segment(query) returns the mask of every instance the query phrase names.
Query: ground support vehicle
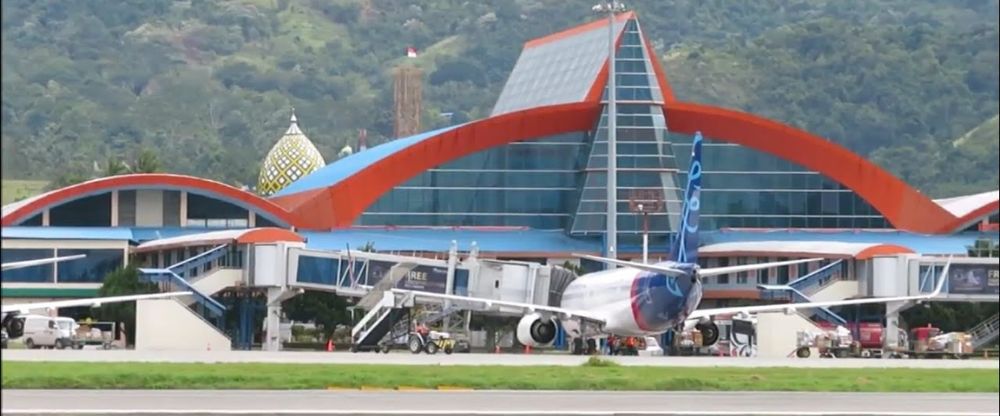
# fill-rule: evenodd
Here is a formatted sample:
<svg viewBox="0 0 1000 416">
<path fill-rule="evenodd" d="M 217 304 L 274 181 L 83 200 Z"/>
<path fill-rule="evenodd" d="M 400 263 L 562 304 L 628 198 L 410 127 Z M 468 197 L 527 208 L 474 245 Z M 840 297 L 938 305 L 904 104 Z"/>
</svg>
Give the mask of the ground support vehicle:
<svg viewBox="0 0 1000 416">
<path fill-rule="evenodd" d="M 408 342 L 408 347 L 411 352 L 415 354 L 422 352 L 429 354 L 435 354 L 440 350 L 447 354 L 454 352 L 455 346 L 455 340 L 451 338 L 450 334 L 446 332 L 430 331 L 425 334 L 419 331 L 415 331 L 410 334 Z"/>
<path fill-rule="evenodd" d="M 836 329 L 818 332 L 808 331 L 799 331 L 797 334 L 797 346 L 794 352 L 795 356 L 799 358 L 809 358 L 815 351 L 819 357 L 845 358 L 855 356 L 859 356 L 861 352 L 861 347 L 860 342 L 855 341 L 848 330 L 839 325 Z"/>
</svg>

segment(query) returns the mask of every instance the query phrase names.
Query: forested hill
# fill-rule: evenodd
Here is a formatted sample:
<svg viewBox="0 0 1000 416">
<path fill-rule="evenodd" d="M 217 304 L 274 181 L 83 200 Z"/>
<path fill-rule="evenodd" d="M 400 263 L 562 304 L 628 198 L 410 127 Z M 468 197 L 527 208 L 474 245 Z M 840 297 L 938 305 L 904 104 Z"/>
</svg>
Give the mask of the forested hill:
<svg viewBox="0 0 1000 416">
<path fill-rule="evenodd" d="M 200 0 L 180 1 L 158 0 L 3 0 L 2 4 L 2 172 L 5 179 L 54 179 L 71 175 L 94 175 L 94 162 L 104 163 L 110 155 L 132 159 L 143 148 L 155 150 L 166 171 L 201 175 L 232 183 L 254 184 L 261 158 L 287 127 L 290 107 L 295 107 L 301 126 L 330 162 L 346 141 L 354 142 L 358 128 L 368 128 L 370 145 L 392 134 L 390 69 L 402 60 L 406 46 L 416 46 L 425 75 L 425 130 L 444 124 L 439 113 L 454 112 L 453 123 L 486 116 L 526 40 L 593 19 L 592 0 Z M 629 3 L 661 56 L 679 97 L 758 113 L 832 139 L 870 157 L 935 196 L 997 188 L 997 136 L 957 143 L 957 139 L 998 114 L 998 0 L 641 0 Z"/>
</svg>

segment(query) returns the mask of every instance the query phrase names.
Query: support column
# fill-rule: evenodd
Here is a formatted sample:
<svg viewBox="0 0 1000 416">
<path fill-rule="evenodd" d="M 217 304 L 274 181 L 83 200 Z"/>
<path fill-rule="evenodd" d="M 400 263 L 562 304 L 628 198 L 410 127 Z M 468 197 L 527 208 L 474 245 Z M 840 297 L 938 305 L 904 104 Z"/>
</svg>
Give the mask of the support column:
<svg viewBox="0 0 1000 416">
<path fill-rule="evenodd" d="M 285 287 L 269 287 L 267 290 L 267 312 L 265 318 L 266 330 L 262 348 L 266 351 L 277 351 L 281 350 L 280 330 L 281 312 L 281 303 L 298 295 L 305 292 L 303 289 L 289 289 Z"/>
<path fill-rule="evenodd" d="M 266 330 L 263 345 L 264 351 L 280 351 L 281 347 L 280 332 L 281 304 L 284 290 L 281 288 L 267 288 L 267 311 L 265 319 Z"/>
<path fill-rule="evenodd" d="M 458 253 L 457 246 L 457 242 L 453 240 L 450 247 L 448 256 L 448 269 L 446 279 L 446 294 L 450 295 L 454 294 L 454 282 L 455 270 L 457 263 Z M 446 330 L 450 327 L 451 319 L 450 320 L 451 313 L 448 313 L 443 319 L 443 326 Z M 443 306 L 443 310 L 447 312 L 451 305 L 451 300 L 445 299 Z"/>
<path fill-rule="evenodd" d="M 885 324 L 883 332 L 883 351 L 882 358 L 889 358 L 889 352 L 901 347 L 899 333 L 899 313 L 911 306 L 911 302 L 886 302 Z"/>
<path fill-rule="evenodd" d="M 111 192 L 111 220 L 110 227 L 117 227 L 119 223 L 119 190 L 115 190 Z"/>
<path fill-rule="evenodd" d="M 187 227 L 188 207 L 188 193 L 185 191 L 181 191 L 180 194 L 179 219 L 179 223 L 181 227 Z"/>
</svg>

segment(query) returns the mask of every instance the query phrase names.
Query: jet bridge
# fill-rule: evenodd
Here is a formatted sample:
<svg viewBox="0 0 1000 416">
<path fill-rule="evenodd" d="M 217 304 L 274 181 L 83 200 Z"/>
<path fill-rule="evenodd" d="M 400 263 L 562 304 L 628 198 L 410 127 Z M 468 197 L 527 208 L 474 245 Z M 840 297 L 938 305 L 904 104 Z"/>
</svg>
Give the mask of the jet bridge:
<svg viewBox="0 0 1000 416">
<path fill-rule="evenodd" d="M 562 289 L 576 276 L 559 268 L 532 263 L 480 259 L 474 242 L 471 252 L 459 254 L 456 242 L 444 259 L 413 257 L 349 250 L 322 250 L 307 248 L 305 239 L 289 231 L 265 228 L 248 230 L 224 230 L 153 240 L 142 244 L 134 250 L 144 278 L 165 286 L 184 288 L 195 293 L 191 297 L 174 301 L 169 311 L 152 308 L 144 314 L 154 318 L 163 314 L 186 319 L 187 328 L 198 323 L 214 324 L 213 331 L 224 333 L 222 315 L 227 309 L 220 297 L 266 294 L 266 305 L 264 350 L 280 350 L 281 303 L 307 290 L 322 291 L 357 299 L 357 304 L 368 313 L 353 333 L 360 343 L 374 345 L 413 304 L 398 296 L 385 298 L 390 289 L 402 289 L 537 304 L 558 304 Z M 420 299 L 420 311 L 412 317 L 423 322 L 441 322 L 448 332 L 467 332 L 472 306 L 454 300 Z M 241 302 L 237 342 L 247 349 L 252 342 L 251 302 Z M 174 341 L 169 348 L 200 348 L 207 343 L 193 341 L 182 346 Z M 223 333 L 212 348 L 229 343 Z M 490 309 L 481 313 L 496 314 L 516 312 Z M 187 319 L 189 314 L 202 321 Z"/>
<path fill-rule="evenodd" d="M 574 276 L 562 269 L 533 263 L 479 259 L 476 249 L 461 257 L 455 243 L 445 260 L 356 251 L 336 251 L 309 249 L 301 245 L 275 244 L 255 246 L 251 256 L 252 269 L 248 285 L 267 288 L 268 296 L 265 349 L 277 351 L 280 347 L 277 328 L 280 324 L 280 303 L 306 290 L 323 291 L 357 299 L 357 307 L 368 312 L 352 330 L 352 338 L 360 348 L 374 347 L 414 305 L 413 300 L 388 291 L 394 288 L 528 303 L 547 304 L 558 303 L 562 290 Z M 423 299 L 420 306 L 428 310 L 422 320 L 432 318 L 450 332 L 468 332 L 470 306 L 447 300 Z M 488 310 L 480 312 L 491 314 L 513 314 L 521 311 Z M 463 325 L 459 330 L 454 325 Z"/>
</svg>

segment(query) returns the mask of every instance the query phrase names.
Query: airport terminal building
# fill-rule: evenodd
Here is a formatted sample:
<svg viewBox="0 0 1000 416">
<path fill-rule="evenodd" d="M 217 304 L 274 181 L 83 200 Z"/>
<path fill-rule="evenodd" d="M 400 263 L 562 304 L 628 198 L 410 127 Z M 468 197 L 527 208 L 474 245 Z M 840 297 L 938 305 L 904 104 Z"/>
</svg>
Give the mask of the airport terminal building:
<svg viewBox="0 0 1000 416">
<path fill-rule="evenodd" d="M 207 252 L 219 244 L 232 246 L 231 254 L 214 258 L 215 265 L 237 258 L 248 260 L 255 245 L 333 252 L 373 244 L 375 252 L 438 257 L 474 251 L 482 258 L 561 264 L 569 259 L 586 269 L 601 267 L 572 259 L 571 253 L 603 254 L 607 200 L 608 20 L 599 20 L 527 42 L 488 118 L 388 141 L 327 164 L 293 119 L 290 128 L 265 159 L 256 193 L 203 178 L 170 174 L 135 174 L 100 178 L 39 195 L 2 207 L 3 262 L 72 254 L 88 254 L 87 259 L 3 273 L 3 298 L 92 297 L 105 274 L 127 262 L 131 255 L 144 255 L 144 263 L 164 267 Z M 679 224 L 682 187 L 686 179 L 693 134 L 700 131 L 705 137 L 701 224 L 702 261 L 709 266 L 809 256 L 826 257 L 827 262 L 718 278 L 706 284 L 706 300 L 731 301 L 767 298 L 756 285 L 790 283 L 825 268 L 845 280 L 857 282 L 873 274 L 870 260 L 884 256 L 912 256 L 916 263 L 900 266 L 914 277 L 939 263 L 934 256 L 960 255 L 978 238 L 998 239 L 999 191 L 933 200 L 864 158 L 835 143 L 780 122 L 740 111 L 678 100 L 663 67 L 634 13 L 619 14 L 614 27 L 616 46 L 618 257 L 639 259 L 645 218 L 648 222 L 651 259 L 662 258 Z M 995 302 L 997 290 L 992 280 L 973 296 Z M 635 212 L 636 201 L 657 209 L 646 213 Z M 452 276 L 447 291 L 456 291 Z M 248 279 L 249 272 L 229 278 Z"/>
</svg>

